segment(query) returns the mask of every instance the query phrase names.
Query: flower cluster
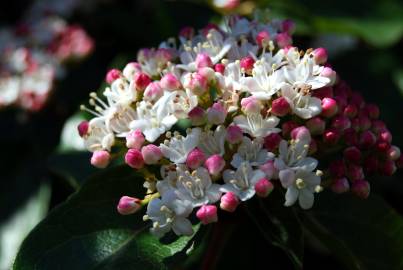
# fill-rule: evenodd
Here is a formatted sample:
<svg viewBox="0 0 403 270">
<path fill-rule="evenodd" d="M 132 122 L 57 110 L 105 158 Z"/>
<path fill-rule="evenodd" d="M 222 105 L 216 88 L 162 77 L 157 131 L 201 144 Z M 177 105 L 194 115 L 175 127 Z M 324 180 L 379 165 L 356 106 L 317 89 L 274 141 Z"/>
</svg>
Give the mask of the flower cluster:
<svg viewBox="0 0 403 270">
<path fill-rule="evenodd" d="M 34 5 L 30 11 L 23 17 L 26 19 L 14 27 L 0 29 L 0 52 L 2 56 L 0 60 L 0 108 L 14 105 L 30 111 L 37 111 L 41 109 L 45 103 L 54 85 L 54 80 L 63 76 L 64 72 L 63 65 L 66 61 L 79 60 L 87 56 L 93 50 L 93 41 L 80 26 L 72 25 L 68 25 L 66 21 L 53 13 L 52 6 L 46 6 Z"/>
<path fill-rule="evenodd" d="M 110 85 L 103 93 L 104 99 L 91 92 L 89 104 L 95 108 L 81 107 L 97 117 L 79 124 L 78 130 L 88 150 L 94 152 L 90 162 L 96 167 L 103 168 L 124 149 L 126 164 L 144 174 L 147 196 L 142 200 L 127 196 L 121 197 L 117 210 L 122 214 L 132 214 L 148 203 L 145 219 L 152 221 L 152 233 L 161 236 L 172 229 L 178 235 L 188 235 L 193 232 L 188 216 L 195 210 L 196 216 L 204 225 L 218 220 L 217 206 L 225 211 L 234 212 L 239 204 L 256 196 L 267 197 L 274 188 L 285 189 L 285 207 L 298 203 L 302 209 L 308 209 L 313 206 L 315 194 L 327 186 L 339 193 L 347 191 L 351 184 L 353 193 L 361 197 L 368 197 L 369 185 L 364 176 L 377 172 L 392 174 L 400 155 L 399 149 L 391 144 L 391 134 L 378 118 L 379 110 L 375 105 L 365 103 L 358 93 L 352 91 L 336 74 L 327 61 L 326 49 L 320 48 L 301 51 L 291 45 L 294 26 L 291 20 L 250 20 L 234 16 L 227 18 L 223 27 L 211 24 L 196 32 L 192 27 L 182 28 L 178 40 L 170 39 L 155 49 L 143 49 L 138 54 L 137 61 L 127 64 L 123 70 L 111 69 L 105 79 Z M 340 155 L 341 160 L 329 161 Z M 322 162 L 318 170 L 318 158 Z"/>
</svg>

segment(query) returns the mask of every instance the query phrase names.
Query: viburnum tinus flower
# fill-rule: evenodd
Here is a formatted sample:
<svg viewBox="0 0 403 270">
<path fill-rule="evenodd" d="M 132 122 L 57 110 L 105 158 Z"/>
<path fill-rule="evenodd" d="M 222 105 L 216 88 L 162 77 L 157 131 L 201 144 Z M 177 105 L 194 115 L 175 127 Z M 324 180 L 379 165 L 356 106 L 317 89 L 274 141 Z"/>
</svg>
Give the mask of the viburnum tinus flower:
<svg viewBox="0 0 403 270">
<path fill-rule="evenodd" d="M 327 188 L 337 193 L 350 191 L 362 199 L 369 195 L 371 178 L 375 173 L 390 175 L 402 164 L 399 148 L 391 144 L 392 136 L 379 117 L 379 110 L 376 105 L 366 103 L 358 92 L 354 92 L 335 72 L 327 62 L 327 54 L 324 48 L 301 50 L 291 44 L 293 25 L 290 20 L 248 19 L 235 16 L 226 19 L 224 28 L 212 23 L 198 31 L 190 27 L 183 28 L 176 41 L 162 42 L 159 47 L 141 50 L 136 61 L 127 64 L 123 70 L 111 69 L 105 77 L 109 85 L 104 92 L 105 101 L 91 93 L 90 105 L 95 105 L 94 110 L 84 107 L 96 117 L 80 124 L 78 128 L 88 150 L 93 152 L 92 164 L 101 168 L 107 166 L 111 160 L 124 153 L 126 164 L 144 174 L 147 193 L 144 199 L 129 199 L 130 204 L 125 203 L 131 194 L 123 197 L 118 207 L 123 214 L 135 212 L 148 203 L 145 220 L 152 220 L 151 232 L 160 237 L 172 229 L 178 235 L 192 234 L 191 219 L 192 215 L 205 224 L 218 221 L 218 204 L 223 211 L 234 212 L 238 205 L 255 197 L 266 198 L 274 189 L 283 190 L 284 205 L 288 207 L 297 203 L 304 210 L 314 206 L 315 194 Z"/>
</svg>

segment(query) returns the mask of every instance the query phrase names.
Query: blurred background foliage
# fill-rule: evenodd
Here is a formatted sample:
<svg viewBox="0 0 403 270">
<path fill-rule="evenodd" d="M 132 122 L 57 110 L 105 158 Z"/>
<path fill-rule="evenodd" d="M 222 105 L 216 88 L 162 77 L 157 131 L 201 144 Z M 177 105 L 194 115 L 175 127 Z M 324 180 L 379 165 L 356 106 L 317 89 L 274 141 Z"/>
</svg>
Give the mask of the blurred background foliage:
<svg viewBox="0 0 403 270">
<path fill-rule="evenodd" d="M 211 1 L 193 0 L 99 0 L 88 9 L 79 10 L 68 20 L 83 26 L 95 40 L 96 48 L 94 53 L 80 65 L 70 65 L 67 77 L 56 85 L 56 90 L 46 108 L 39 113 L 31 114 L 13 109 L 1 111 L 0 155 L 0 261 L 6 262 L 0 266 L 6 268 L 16 251 L 19 242 L 47 211 L 62 202 L 79 187 L 84 179 L 95 171 L 89 164 L 89 153 L 80 152 L 77 142 L 74 123 L 85 117 L 78 112 L 79 105 L 86 102 L 88 93 L 100 88 L 106 72 L 111 67 L 122 68 L 124 64 L 135 59 L 138 48 L 157 46 L 162 40 L 175 35 L 184 26 L 190 25 L 199 28 L 212 20 L 217 22 L 224 11 L 213 8 Z M 381 117 L 391 129 L 396 145 L 403 147 L 403 130 L 402 126 L 403 102 L 403 2 L 399 0 L 348 1 L 342 0 L 329 2 L 318 0 L 258 0 L 254 1 L 243 1 L 237 11 L 248 16 L 254 8 L 269 8 L 274 16 L 294 19 L 297 25 L 294 44 L 302 48 L 323 47 L 328 49 L 331 63 L 340 76 L 356 90 L 360 91 L 369 102 L 377 103 L 381 110 Z M 398 172 L 394 177 L 374 179 L 372 186 L 373 191 L 381 194 L 399 213 L 403 215 L 403 186 L 402 173 Z M 0 11 L 0 25 L 6 26 L 16 23 L 31 0 L 15 0 L 7 3 Z M 312 243 L 306 253 L 306 269 L 335 262 L 333 269 L 339 269 L 332 256 L 319 254 Z M 240 256 L 233 262 L 247 267 L 247 262 L 262 255 L 260 250 L 246 258 Z M 256 232 L 242 240 L 249 245 L 259 245 L 262 240 Z M 238 254 L 232 250 L 222 250 L 223 257 Z M 282 254 L 273 259 L 274 263 L 282 262 Z M 29 205 L 37 205 L 36 210 L 26 210 Z M 222 267 L 225 263 L 218 260 L 215 265 Z M 17 239 L 14 244 L 10 244 L 12 235 Z M 20 227 L 12 225 L 18 223 L 17 219 L 22 220 Z"/>
</svg>

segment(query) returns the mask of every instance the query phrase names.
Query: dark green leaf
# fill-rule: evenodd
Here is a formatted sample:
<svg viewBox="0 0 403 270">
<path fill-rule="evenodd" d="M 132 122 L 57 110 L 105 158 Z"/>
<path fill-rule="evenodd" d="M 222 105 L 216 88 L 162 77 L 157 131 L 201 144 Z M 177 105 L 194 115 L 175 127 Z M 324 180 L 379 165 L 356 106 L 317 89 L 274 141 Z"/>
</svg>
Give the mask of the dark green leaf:
<svg viewBox="0 0 403 270">
<path fill-rule="evenodd" d="M 37 226 L 25 240 L 14 264 L 14 269 L 18 270 L 37 269 L 161 269 L 167 269 L 166 259 L 171 256 L 183 250 L 188 244 L 191 237 L 180 237 L 168 243 L 161 244 L 158 239 L 148 233 L 148 224 L 142 221 L 142 213 L 129 216 L 120 216 L 115 208 L 120 196 L 125 194 L 140 197 L 143 192 L 141 177 L 126 165 L 101 172 L 88 179 L 81 189 L 64 203 L 52 211 L 46 219 Z"/>
</svg>

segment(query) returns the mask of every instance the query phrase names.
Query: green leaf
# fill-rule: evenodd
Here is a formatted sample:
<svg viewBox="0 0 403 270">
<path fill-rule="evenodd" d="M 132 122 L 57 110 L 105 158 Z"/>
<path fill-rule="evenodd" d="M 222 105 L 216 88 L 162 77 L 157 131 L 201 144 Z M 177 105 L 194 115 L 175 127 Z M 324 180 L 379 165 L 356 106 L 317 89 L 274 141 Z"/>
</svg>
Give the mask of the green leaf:
<svg viewBox="0 0 403 270">
<path fill-rule="evenodd" d="M 369 199 L 363 200 L 353 197 L 349 194 L 343 195 L 337 195 L 327 192 L 318 199 L 306 225 L 306 229 L 310 230 L 332 253 L 350 269 L 369 269 L 373 270 L 382 269 L 395 270 L 403 268 L 403 219 L 381 198 L 374 194 L 370 195 Z"/>
<path fill-rule="evenodd" d="M 61 205 L 53 210 L 44 221 L 37 226 L 24 241 L 15 261 L 14 270 L 40 269 L 167 269 L 170 256 L 174 255 L 183 250 L 188 244 L 192 237 L 180 237 L 163 244 L 148 232 L 148 223 L 142 221 L 142 212 L 129 216 L 122 216 L 118 214 L 115 207 L 122 194 L 139 197 L 144 193 L 141 178 L 133 169 L 123 166 L 100 172 L 87 180 L 80 190 Z"/>
</svg>

